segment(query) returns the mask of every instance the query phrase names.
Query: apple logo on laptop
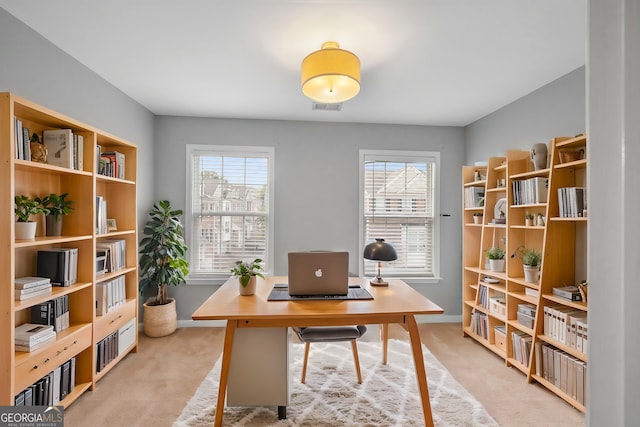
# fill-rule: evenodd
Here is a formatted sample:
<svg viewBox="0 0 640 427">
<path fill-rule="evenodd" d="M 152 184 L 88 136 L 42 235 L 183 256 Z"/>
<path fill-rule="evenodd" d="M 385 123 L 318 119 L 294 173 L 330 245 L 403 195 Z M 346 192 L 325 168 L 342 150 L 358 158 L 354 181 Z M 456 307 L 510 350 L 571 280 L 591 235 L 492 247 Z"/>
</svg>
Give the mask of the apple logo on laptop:
<svg viewBox="0 0 640 427">
<path fill-rule="evenodd" d="M 320 268 L 315 271 L 315 275 L 317 278 L 321 278 L 323 274 L 322 269 Z"/>
</svg>

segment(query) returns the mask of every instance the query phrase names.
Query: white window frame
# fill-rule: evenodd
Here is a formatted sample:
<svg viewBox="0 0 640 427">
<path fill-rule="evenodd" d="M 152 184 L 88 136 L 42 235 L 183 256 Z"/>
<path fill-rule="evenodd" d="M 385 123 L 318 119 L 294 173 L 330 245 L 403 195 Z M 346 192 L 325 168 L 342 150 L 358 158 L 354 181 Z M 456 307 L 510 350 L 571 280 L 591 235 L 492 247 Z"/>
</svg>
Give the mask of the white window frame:
<svg viewBox="0 0 640 427">
<path fill-rule="evenodd" d="M 192 200 L 192 158 L 194 154 L 209 154 L 213 156 L 221 155 L 226 157 L 237 156 L 235 157 L 256 156 L 267 158 L 269 171 L 268 182 L 268 206 L 267 219 L 268 229 L 266 240 L 267 255 L 264 259 L 264 275 L 272 274 L 274 263 L 274 219 L 275 171 L 274 167 L 275 161 L 275 148 L 262 146 L 240 146 L 220 145 L 186 144 L 186 188 L 185 195 L 186 199 L 184 216 L 185 222 L 185 237 L 187 245 L 191 248 L 191 232 L 193 225 Z M 223 283 L 230 277 L 230 273 L 226 274 L 220 273 L 190 273 L 187 279 L 187 285 L 218 285 Z"/>
<path fill-rule="evenodd" d="M 365 185 L 365 159 L 373 157 L 381 161 L 414 162 L 417 160 L 423 160 L 435 163 L 435 173 L 433 233 L 433 275 L 403 276 L 399 278 L 410 284 L 432 284 L 441 281 L 440 273 L 441 269 L 440 260 L 440 193 L 441 189 L 440 170 L 440 152 L 434 151 L 377 150 L 367 149 L 361 149 L 359 152 L 359 215 L 358 219 L 359 229 L 359 253 L 362 254 L 364 250 L 364 246 L 371 242 L 365 242 L 364 209 Z M 364 277 L 364 259 L 361 259 L 359 265 L 359 275 Z M 381 271 L 384 278 L 394 278 L 384 274 L 384 264 Z"/>
</svg>

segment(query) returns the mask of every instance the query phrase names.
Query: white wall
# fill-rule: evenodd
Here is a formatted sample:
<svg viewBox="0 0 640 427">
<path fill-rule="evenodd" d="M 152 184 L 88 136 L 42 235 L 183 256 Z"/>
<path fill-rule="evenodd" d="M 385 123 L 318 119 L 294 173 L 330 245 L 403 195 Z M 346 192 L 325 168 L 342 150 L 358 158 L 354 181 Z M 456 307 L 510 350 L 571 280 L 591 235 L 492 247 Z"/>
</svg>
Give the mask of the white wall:
<svg viewBox="0 0 640 427">
<path fill-rule="evenodd" d="M 139 212 L 143 212 L 144 207 L 149 206 L 152 197 L 153 179 L 152 149 L 154 117 L 150 112 L 28 27 L 0 7 L 0 92 L 10 92 L 80 121 L 135 143 L 138 147 L 138 186 Z"/>
<path fill-rule="evenodd" d="M 465 127 L 465 164 L 471 164 L 475 161 L 484 160 L 492 156 L 504 156 L 508 149 L 529 149 L 535 143 L 548 141 L 554 136 L 572 136 L 585 131 L 585 68 L 581 67 Z"/>
<path fill-rule="evenodd" d="M 445 309 L 446 314 L 458 319 L 461 312 L 461 285 L 460 174 L 463 158 L 463 130 L 459 128 L 394 125 L 381 125 L 257 120 L 157 117 L 155 162 L 158 171 L 168 171 L 157 175 L 155 199 L 167 198 L 177 207 L 185 207 L 185 147 L 187 143 L 231 145 L 262 145 L 275 147 L 275 274 L 287 274 L 286 255 L 288 251 L 321 249 L 350 251 L 350 271 L 357 271 L 360 256 L 358 238 L 358 149 L 376 149 L 436 150 L 441 152 L 441 212 L 452 216 L 441 218 L 442 243 L 440 249 L 443 281 L 432 285 L 416 285 L 419 290 Z M 213 284 L 209 286 L 189 285 L 169 290 L 177 299 L 179 319 L 190 319 L 192 312 L 217 288 Z M 331 112 L 317 112 L 321 114 L 340 114 Z"/>
</svg>

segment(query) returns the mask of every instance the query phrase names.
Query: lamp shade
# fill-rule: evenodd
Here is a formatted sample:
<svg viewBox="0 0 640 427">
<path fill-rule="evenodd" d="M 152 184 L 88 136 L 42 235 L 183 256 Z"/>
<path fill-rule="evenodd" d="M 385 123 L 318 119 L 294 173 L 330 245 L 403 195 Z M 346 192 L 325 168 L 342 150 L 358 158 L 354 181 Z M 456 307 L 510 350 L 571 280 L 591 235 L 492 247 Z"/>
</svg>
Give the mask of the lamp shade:
<svg viewBox="0 0 640 427">
<path fill-rule="evenodd" d="M 378 261 L 392 261 L 397 259 L 397 254 L 393 246 L 383 240 L 385 239 L 376 239 L 376 242 L 371 243 L 367 245 L 364 249 L 363 257 L 366 259 Z"/>
<path fill-rule="evenodd" d="M 310 54 L 302 60 L 301 73 L 302 92 L 313 101 L 324 103 L 338 103 L 346 101 L 357 95 L 360 89 L 360 60 L 354 53 L 339 48 L 339 43 L 332 41 L 323 42 L 321 49 Z"/>
</svg>

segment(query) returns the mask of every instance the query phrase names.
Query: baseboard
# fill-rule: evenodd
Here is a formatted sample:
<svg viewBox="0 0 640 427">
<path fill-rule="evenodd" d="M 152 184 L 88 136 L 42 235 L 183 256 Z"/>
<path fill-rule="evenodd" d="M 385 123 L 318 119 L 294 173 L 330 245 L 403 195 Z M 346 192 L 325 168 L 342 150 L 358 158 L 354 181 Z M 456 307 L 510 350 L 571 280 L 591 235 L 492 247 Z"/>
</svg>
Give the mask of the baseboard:
<svg viewBox="0 0 640 427">
<path fill-rule="evenodd" d="M 447 315 L 441 314 L 439 315 L 420 315 L 416 316 L 416 321 L 419 323 L 459 323 L 463 320 L 461 315 Z M 178 320 L 178 327 L 182 328 L 191 327 L 223 327 L 226 325 L 226 321 L 222 320 L 211 320 L 207 321 L 201 320 L 196 321 L 194 320 Z"/>
</svg>

